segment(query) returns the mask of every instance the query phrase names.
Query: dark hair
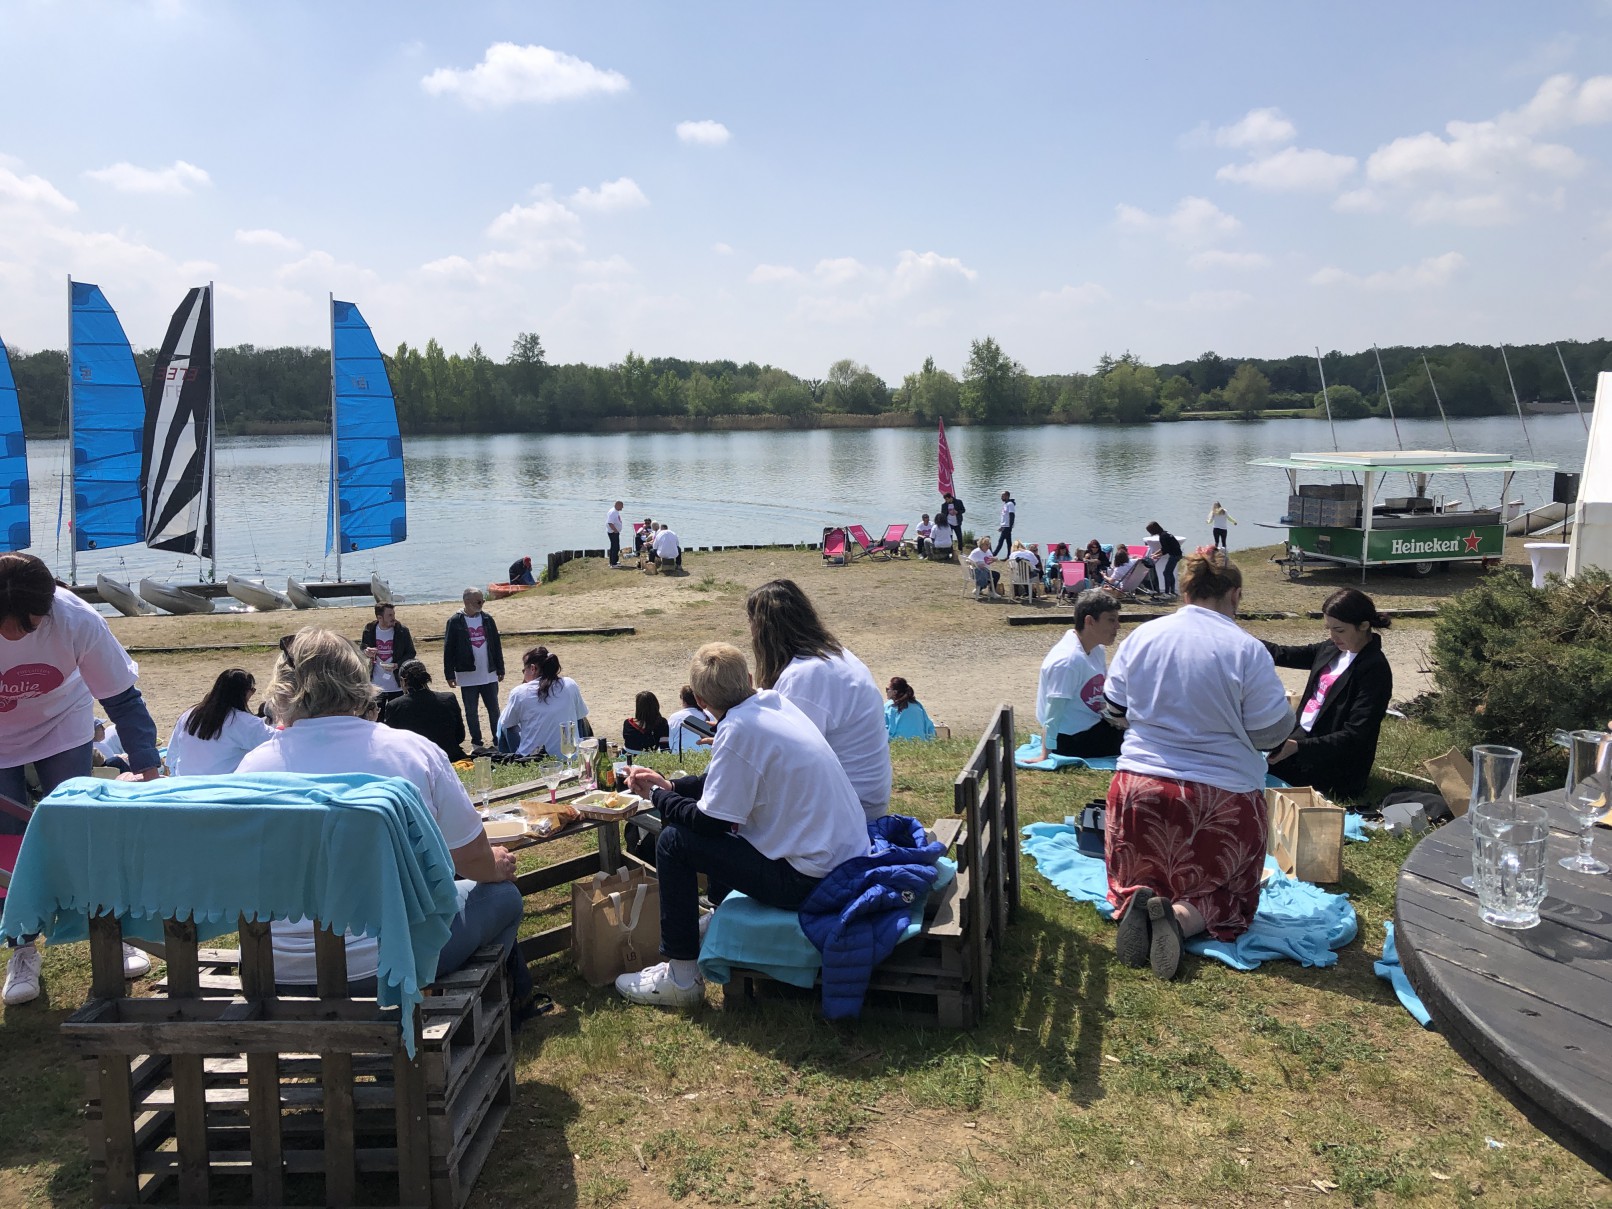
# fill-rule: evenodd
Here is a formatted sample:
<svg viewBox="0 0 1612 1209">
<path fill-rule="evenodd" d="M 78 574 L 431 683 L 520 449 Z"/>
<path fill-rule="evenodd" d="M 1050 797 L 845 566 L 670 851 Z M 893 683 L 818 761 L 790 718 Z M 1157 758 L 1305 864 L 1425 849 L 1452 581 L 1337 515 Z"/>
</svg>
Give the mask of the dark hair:
<svg viewBox="0 0 1612 1209">
<path fill-rule="evenodd" d="M 887 690 L 892 695 L 892 703 L 897 707 L 898 711 L 903 710 L 915 702 L 915 694 L 909 683 L 902 677 L 896 676 L 891 678 Z"/>
<path fill-rule="evenodd" d="M 25 635 L 34 631 L 34 618 L 48 615 L 53 607 L 56 582 L 47 565 L 35 556 L 14 551 L 0 554 L 0 622 L 15 621 Z"/>
<path fill-rule="evenodd" d="M 538 673 L 538 684 L 537 695 L 540 700 L 546 701 L 555 683 L 561 675 L 561 665 L 559 659 L 544 646 L 537 646 L 527 651 L 523 657 L 523 665 L 535 668 Z"/>
<path fill-rule="evenodd" d="M 681 704 L 684 708 L 698 709 L 697 701 L 693 690 L 690 685 L 685 684 L 679 691 L 679 697 Z"/>
<path fill-rule="evenodd" d="M 374 615 L 378 621 L 386 609 L 393 609 L 395 614 L 395 605 L 389 602 L 383 602 L 374 604 Z"/>
<path fill-rule="evenodd" d="M 1156 521 L 1150 521 L 1145 527 L 1146 532 L 1155 536 L 1161 536 L 1163 532 L 1162 526 Z"/>
<path fill-rule="evenodd" d="M 1218 599 L 1233 589 L 1243 587 L 1243 578 L 1239 569 L 1228 560 L 1220 562 L 1210 554 L 1199 550 L 1185 556 L 1179 579 L 1181 593 L 1189 602 Z"/>
<path fill-rule="evenodd" d="M 657 726 L 664 721 L 657 696 L 651 691 L 646 690 L 638 692 L 635 699 L 635 709 L 634 718 L 645 731 L 653 734 Z"/>
<path fill-rule="evenodd" d="M 1070 557 L 1070 551 L 1066 542 L 1058 542 L 1054 552 L 1064 558 Z"/>
<path fill-rule="evenodd" d="M 1102 553 L 1101 541 L 1093 537 L 1084 548 L 1084 552 L 1089 553 Z"/>
<path fill-rule="evenodd" d="M 403 663 L 397 670 L 397 678 L 404 690 L 411 693 L 425 690 L 432 678 L 424 663 L 416 658 Z"/>
<path fill-rule="evenodd" d="M 1109 592 L 1102 589 L 1086 589 L 1076 597 L 1074 616 L 1074 626 L 1077 634 L 1083 630 L 1085 622 L 1089 619 L 1100 619 L 1109 612 L 1119 612 L 1121 606 L 1119 600 Z"/>
<path fill-rule="evenodd" d="M 1392 625 L 1392 619 L 1378 612 L 1374 602 L 1369 596 L 1355 588 L 1341 588 L 1329 595 L 1323 603 L 1322 614 L 1351 625 L 1358 625 L 1369 622 L 1373 629 L 1385 629 Z"/>
<path fill-rule="evenodd" d="M 764 584 L 751 592 L 745 604 L 750 624 L 758 685 L 769 690 L 793 659 L 802 656 L 824 658 L 842 653 L 842 644 L 826 629 L 806 594 L 792 580 L 778 579 Z"/>
<path fill-rule="evenodd" d="M 1129 549 L 1124 543 L 1115 543 L 1112 565 L 1117 568 L 1128 564 L 1131 560 Z"/>
<path fill-rule="evenodd" d="M 255 679 L 247 670 L 231 668 L 220 673 L 203 699 L 192 707 L 184 729 L 189 734 L 204 741 L 218 739 L 230 714 L 236 710 L 245 710 L 250 696 L 255 688 Z"/>
</svg>

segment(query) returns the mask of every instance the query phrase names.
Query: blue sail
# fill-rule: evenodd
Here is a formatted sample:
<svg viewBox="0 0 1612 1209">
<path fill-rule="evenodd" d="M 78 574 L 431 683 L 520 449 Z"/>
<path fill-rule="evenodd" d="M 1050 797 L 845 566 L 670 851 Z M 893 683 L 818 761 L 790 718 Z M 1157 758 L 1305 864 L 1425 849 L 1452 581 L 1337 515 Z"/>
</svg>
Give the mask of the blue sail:
<svg viewBox="0 0 1612 1209">
<path fill-rule="evenodd" d="M 405 476 L 395 402 L 380 351 L 356 304 L 332 300 L 333 378 L 333 435 L 331 488 L 327 510 L 327 551 L 344 553 L 403 542 L 407 538 Z"/>
<path fill-rule="evenodd" d="M 0 340 L 0 540 L 5 551 L 21 551 L 31 545 L 27 460 L 18 395 L 5 344 Z"/>
<path fill-rule="evenodd" d="M 73 449 L 74 547 L 77 552 L 144 542 L 145 537 L 142 495 L 142 447 L 145 412 L 144 392 L 127 339 L 116 315 L 97 285 L 71 282 L 70 382 Z"/>
</svg>

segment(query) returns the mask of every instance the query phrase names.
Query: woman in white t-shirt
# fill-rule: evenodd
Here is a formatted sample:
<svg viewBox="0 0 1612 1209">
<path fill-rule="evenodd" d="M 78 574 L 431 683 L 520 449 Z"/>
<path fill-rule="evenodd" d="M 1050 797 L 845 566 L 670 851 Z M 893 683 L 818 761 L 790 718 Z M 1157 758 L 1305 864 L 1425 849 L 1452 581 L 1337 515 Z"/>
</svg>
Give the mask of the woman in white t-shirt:
<svg viewBox="0 0 1612 1209">
<path fill-rule="evenodd" d="M 575 681 L 562 675 L 559 657 L 542 645 L 529 649 L 523 656 L 523 683 L 512 691 L 498 722 L 500 748 L 526 758 L 544 751 L 557 758 L 561 752 L 562 724 L 580 722 L 589 712 Z"/>
<path fill-rule="evenodd" d="M 1157 977 L 1174 978 L 1185 938 L 1205 931 L 1218 940 L 1233 940 L 1247 930 L 1256 909 L 1267 842 L 1267 816 L 1263 790 L 1267 751 L 1280 746 L 1294 724 L 1282 684 L 1265 648 L 1234 620 L 1242 595 L 1242 575 L 1235 566 L 1202 549 L 1187 558 L 1180 582 L 1187 603 L 1171 615 L 1139 627 L 1118 650 L 1104 686 L 1106 698 L 1129 723 L 1107 798 L 1105 853 L 1111 902 L 1121 922 L 1115 950 L 1128 965 L 1151 965 Z"/>
<path fill-rule="evenodd" d="M 835 752 L 870 821 L 887 813 L 891 791 L 892 773 L 883 696 L 867 667 L 827 630 L 806 594 L 792 581 L 780 579 L 763 584 L 751 593 L 745 602 L 750 625 L 758 688 L 776 690 L 810 718 Z"/>
<path fill-rule="evenodd" d="M 530 975 L 513 942 L 523 913 L 523 897 L 513 883 L 516 859 L 504 849 L 491 846 L 466 791 L 440 747 L 421 736 L 368 720 L 375 698 L 367 660 L 349 640 L 328 630 L 308 626 L 296 634 L 265 695 L 274 714 L 286 727 L 242 758 L 238 772 L 364 773 L 405 778 L 419 789 L 426 807 L 440 829 L 455 869 L 460 908 L 435 967 L 439 977 L 459 968 L 483 944 L 498 943 L 507 955 L 518 1015 L 531 1013 L 533 997 Z M 277 983 L 301 990 L 316 982 L 312 921 L 274 921 L 272 935 Z M 348 976 L 362 994 L 373 982 L 378 962 L 374 938 L 347 938 Z"/>
<path fill-rule="evenodd" d="M 171 776 L 183 776 L 233 773 L 246 754 L 272 737 L 274 730 L 269 724 L 249 711 L 250 700 L 255 690 L 255 678 L 244 669 L 232 668 L 220 673 L 205 698 L 179 715 L 168 744 L 167 763 Z"/>
<path fill-rule="evenodd" d="M 980 538 L 975 547 L 966 557 L 971 566 L 976 591 L 1000 590 L 1000 573 L 991 569 L 991 565 L 995 560 L 991 552 L 990 538 Z"/>
<path fill-rule="evenodd" d="M 681 754 L 686 750 L 695 750 L 701 745 L 711 745 L 715 725 L 709 714 L 698 706 L 692 687 L 685 684 L 680 691 L 681 708 L 667 718 L 669 750 L 675 754 Z"/>
</svg>

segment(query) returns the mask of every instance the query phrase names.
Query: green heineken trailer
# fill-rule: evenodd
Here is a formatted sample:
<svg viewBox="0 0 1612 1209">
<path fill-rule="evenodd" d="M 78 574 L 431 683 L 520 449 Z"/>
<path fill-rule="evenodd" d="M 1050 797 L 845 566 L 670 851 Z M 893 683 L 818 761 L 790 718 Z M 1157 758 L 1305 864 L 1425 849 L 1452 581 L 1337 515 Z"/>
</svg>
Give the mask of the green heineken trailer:
<svg viewBox="0 0 1612 1209">
<path fill-rule="evenodd" d="M 1514 459 L 1507 454 L 1407 450 L 1358 452 L 1294 453 L 1286 458 L 1257 458 L 1249 464 L 1286 469 L 1290 486 L 1288 508 L 1279 525 L 1288 528 L 1288 548 L 1300 557 L 1362 568 L 1385 566 L 1401 567 L 1413 575 L 1430 575 L 1436 564 L 1498 559 L 1503 551 L 1506 519 L 1500 507 L 1486 509 L 1428 494 L 1430 475 L 1502 474 L 1500 500 L 1508 498 L 1513 474 L 1522 470 L 1554 471 L 1554 464 Z M 1412 495 L 1378 497 L 1393 476 L 1404 474 Z M 1352 481 L 1320 484 L 1299 482 L 1303 472 L 1332 476 L 1348 475 Z"/>
</svg>

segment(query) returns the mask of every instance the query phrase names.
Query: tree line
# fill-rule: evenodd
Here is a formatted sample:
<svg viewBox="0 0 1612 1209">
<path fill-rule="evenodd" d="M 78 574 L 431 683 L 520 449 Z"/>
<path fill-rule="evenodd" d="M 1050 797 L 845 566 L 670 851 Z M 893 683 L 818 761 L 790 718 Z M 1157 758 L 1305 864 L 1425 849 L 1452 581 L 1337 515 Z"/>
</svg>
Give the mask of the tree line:
<svg viewBox="0 0 1612 1209">
<path fill-rule="evenodd" d="M 1460 344 L 1424 348 L 1390 347 L 1375 351 L 1266 359 L 1223 357 L 1211 350 L 1185 362 L 1149 365 L 1129 353 L 1103 356 L 1090 372 L 1031 375 L 990 336 L 973 341 L 961 376 L 937 367 L 933 357 L 893 386 L 851 358 L 836 361 L 822 378 L 805 378 L 767 364 L 643 357 L 633 351 L 612 365 L 550 364 L 537 333 L 521 333 L 502 363 L 473 345 L 467 354 L 448 354 L 432 339 L 422 349 L 403 344 L 386 360 L 404 434 L 585 431 L 613 418 L 698 420 L 721 416 L 758 416 L 809 427 L 821 416 L 898 414 L 983 424 L 1130 423 L 1178 420 L 1195 413 L 1254 418 L 1275 410 L 1323 412 L 1322 371 L 1334 418 L 1388 414 L 1411 416 L 1496 414 L 1514 409 L 1513 394 L 1525 401 L 1570 399 L 1569 380 L 1587 405 L 1598 372 L 1612 367 L 1612 340 L 1492 348 Z M 217 350 L 214 365 L 221 432 L 315 431 L 329 423 L 329 349 L 242 345 Z M 64 351 L 11 352 L 26 433 L 37 437 L 65 432 L 67 360 Z M 135 356 L 142 376 L 148 379 L 156 350 Z"/>
</svg>

